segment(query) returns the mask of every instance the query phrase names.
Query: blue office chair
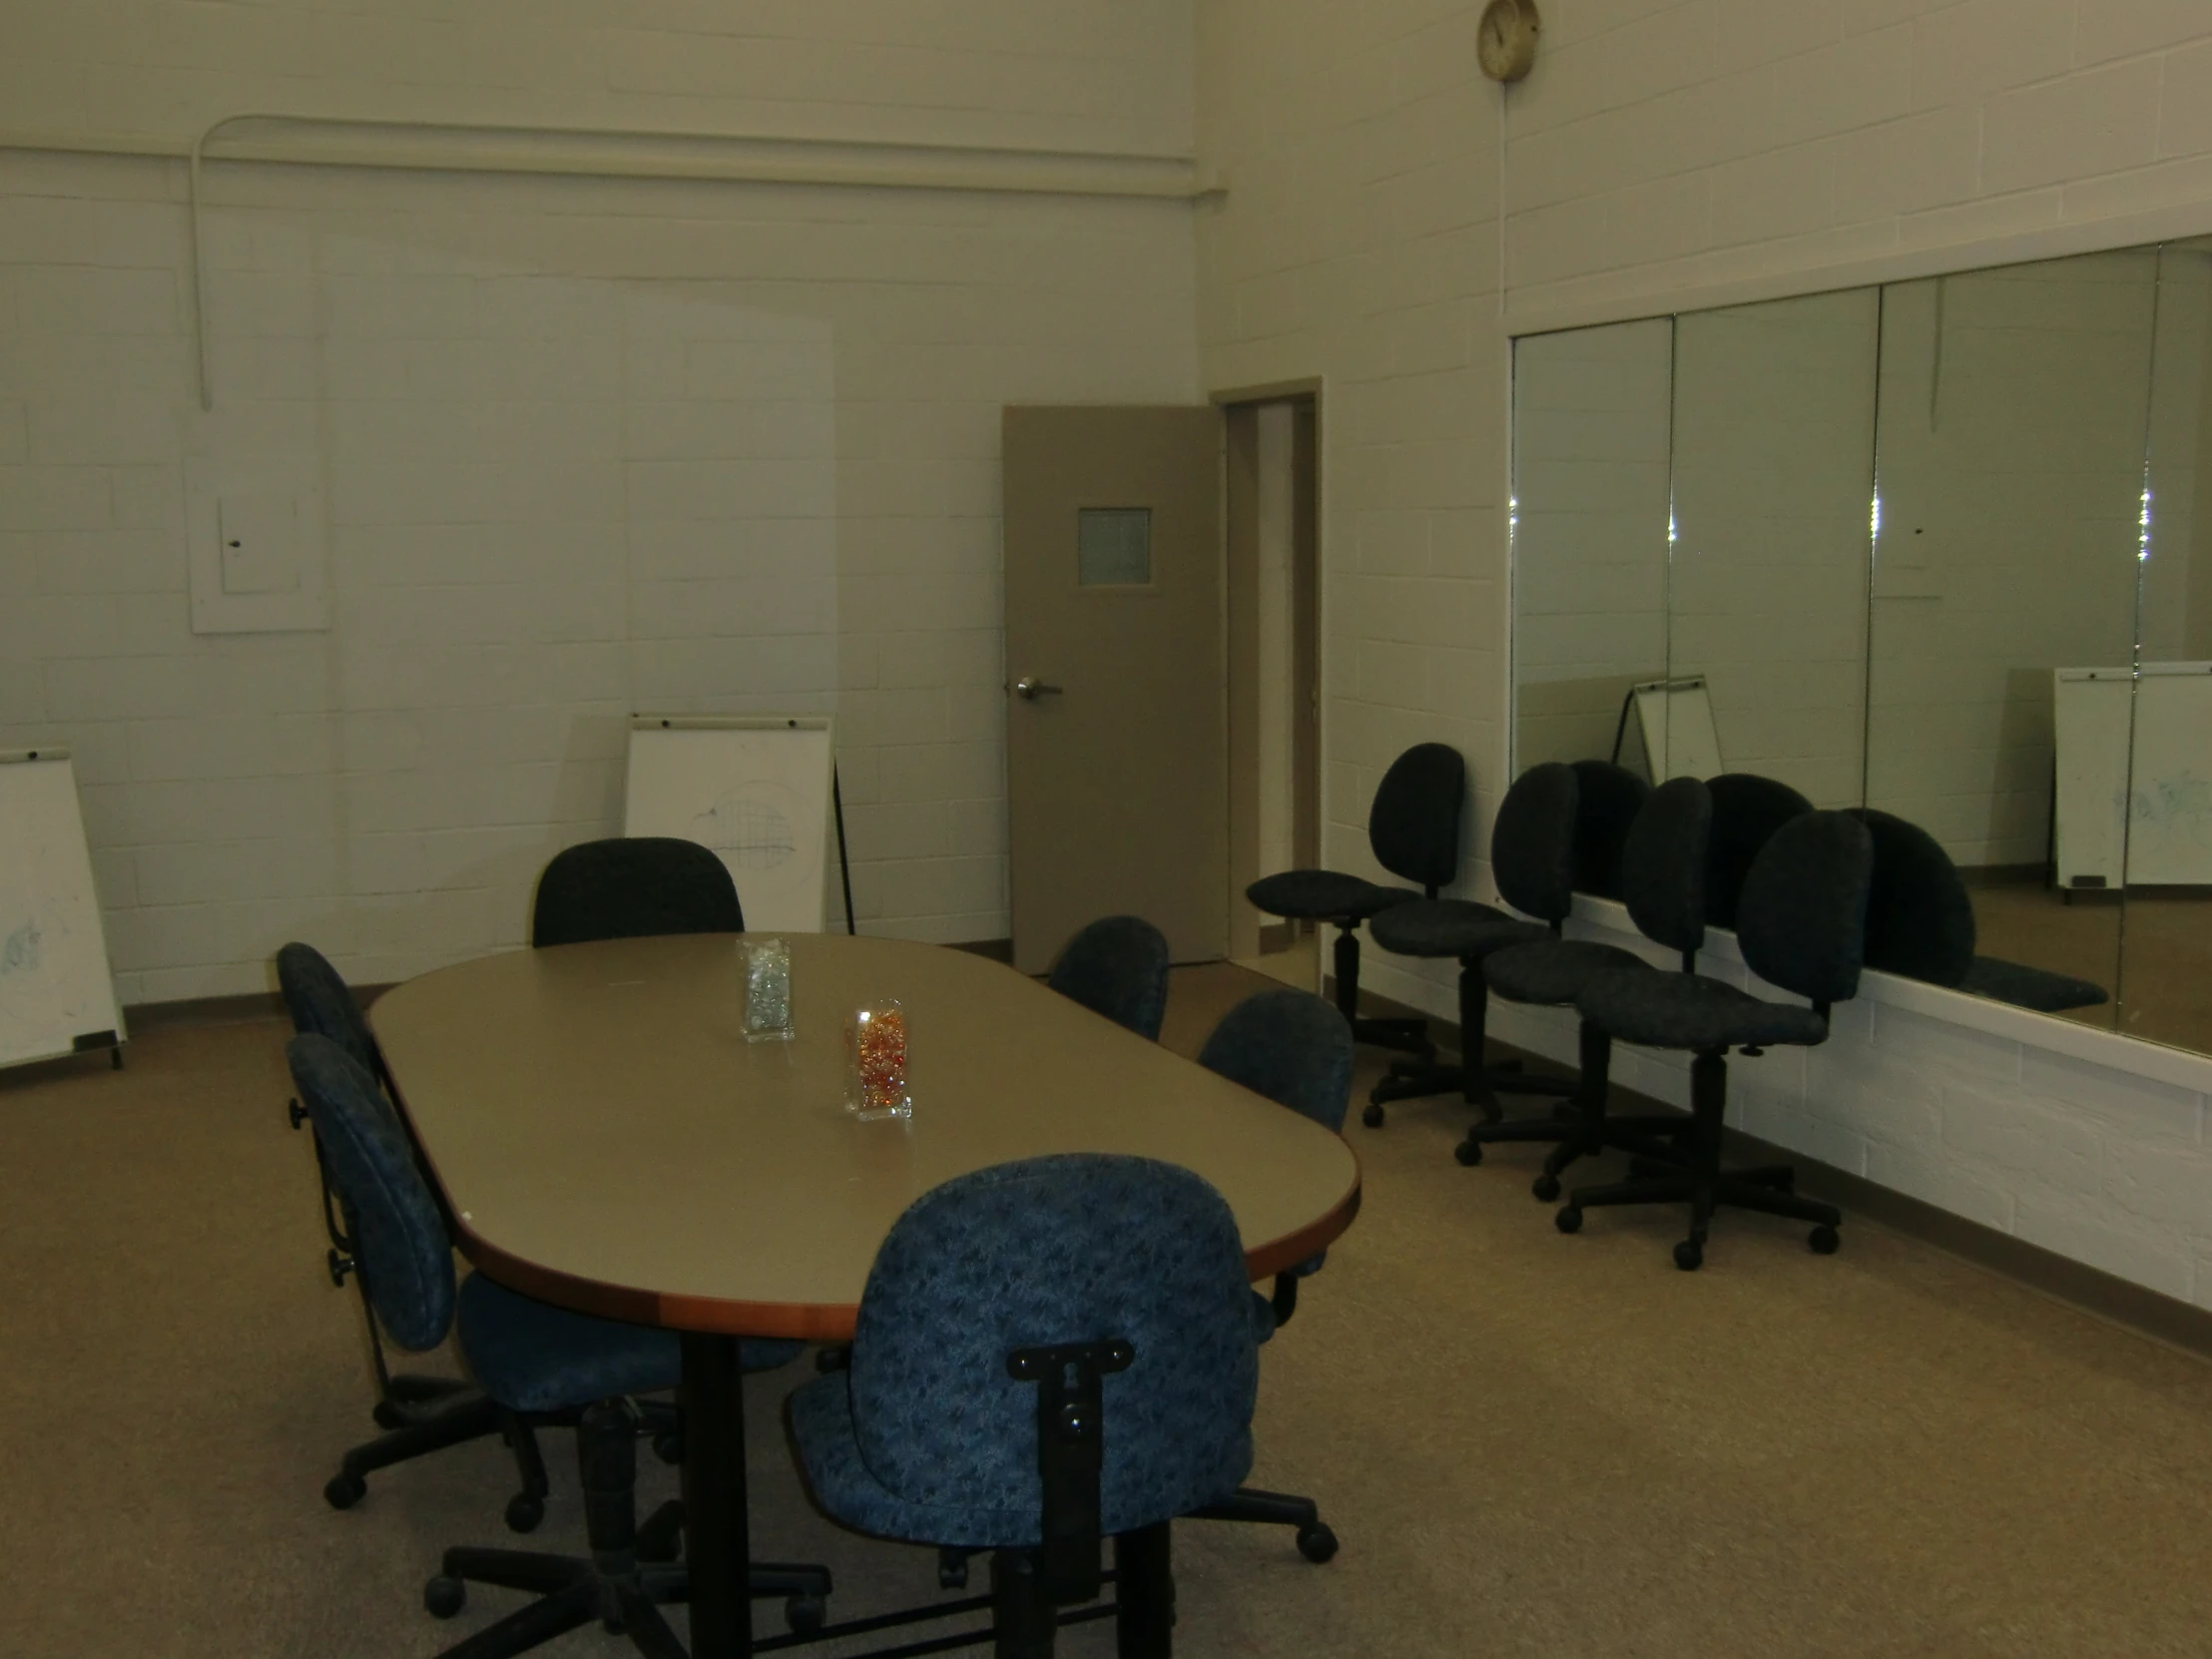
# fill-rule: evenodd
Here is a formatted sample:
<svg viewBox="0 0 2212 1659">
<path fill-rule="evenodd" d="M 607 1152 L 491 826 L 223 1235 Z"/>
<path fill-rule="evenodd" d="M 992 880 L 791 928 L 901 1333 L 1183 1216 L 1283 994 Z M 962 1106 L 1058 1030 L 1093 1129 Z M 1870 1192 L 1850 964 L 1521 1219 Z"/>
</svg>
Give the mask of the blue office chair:
<svg viewBox="0 0 2212 1659">
<path fill-rule="evenodd" d="M 612 938 L 744 930 L 743 912 L 733 879 L 718 854 L 696 842 L 674 837 L 614 837 L 571 845 L 553 858 L 541 874 L 533 905 L 532 944 L 539 947 Z"/>
<path fill-rule="evenodd" d="M 507 1413 L 541 1415 L 575 1412 L 591 1557 L 453 1547 L 425 1591 L 425 1606 L 440 1618 L 460 1611 L 469 1579 L 539 1592 L 540 1599 L 471 1636 L 449 1654 L 494 1659 L 523 1652 L 594 1618 L 613 1618 L 649 1654 L 669 1651 L 650 1644 L 669 1635 L 657 1606 L 687 1593 L 686 1571 L 674 1563 L 683 1529 L 681 1503 L 666 1504 L 641 1526 L 634 1522 L 636 1427 L 628 1396 L 676 1387 L 681 1372 L 679 1340 L 672 1332 L 592 1318 L 520 1296 L 477 1274 L 456 1283 L 447 1226 L 400 1120 L 368 1072 L 331 1039 L 307 1032 L 287 1043 L 286 1060 L 321 1147 L 375 1316 L 393 1343 L 407 1352 L 426 1352 L 457 1330 L 462 1356 L 488 1397 Z M 820 1626 L 830 1577 L 820 1567 L 756 1564 L 753 1594 L 785 1596 L 794 1627 Z M 749 1371 L 784 1365 L 799 1352 L 796 1343 L 746 1343 L 743 1360 Z"/>
<path fill-rule="evenodd" d="M 1161 932 L 1149 922 L 1134 915 L 1116 915 L 1093 921 L 1078 931 L 1061 951 L 1046 980 L 1050 988 L 1150 1040 L 1157 1040 L 1165 1014 L 1170 971 L 1169 946 Z"/>
<path fill-rule="evenodd" d="M 365 1275 L 358 1271 L 358 1250 L 340 1211 L 320 1137 L 311 1133 L 320 1181 L 327 1245 L 324 1263 L 334 1286 L 351 1279 L 360 1296 L 378 1389 L 371 1416 L 386 1433 L 344 1453 L 339 1471 L 324 1484 L 324 1498 L 333 1508 L 348 1509 L 364 1496 L 369 1472 L 497 1431 L 505 1435 L 516 1459 L 520 1488 L 506 1506 L 506 1523 L 519 1533 L 533 1530 L 542 1519 L 549 1485 L 533 1426 L 499 1407 L 478 1389 L 456 1380 L 391 1371 Z M 313 946 L 294 941 L 278 949 L 276 965 L 280 992 L 296 1032 L 317 1034 L 337 1045 L 372 1081 L 386 1082 L 380 1054 L 353 995 L 331 964 Z M 290 1125 L 297 1131 L 309 1116 L 295 1095 L 287 1104 Z"/>
<path fill-rule="evenodd" d="M 1259 1347 L 1273 1324 L 1249 1286 L 1236 1224 L 1224 1199 L 1197 1175 L 1152 1159 L 1072 1153 L 993 1167 L 956 1178 L 921 1196 L 894 1225 L 879 1251 L 863 1292 L 848 1367 L 796 1389 L 787 1405 L 790 1436 L 816 1503 L 840 1524 L 892 1540 L 993 1552 L 991 1605 L 1000 1659 L 1047 1659 L 1060 1622 L 1114 1616 L 1124 1659 L 1169 1655 L 1173 1613 L 1170 1523 L 1232 1493 L 1251 1465 Z M 1100 1594 L 1100 1538 L 1115 1539 L 1115 1602 L 1061 1613 Z M 906 1614 L 899 1622 L 976 1608 L 966 1602 Z"/>
</svg>

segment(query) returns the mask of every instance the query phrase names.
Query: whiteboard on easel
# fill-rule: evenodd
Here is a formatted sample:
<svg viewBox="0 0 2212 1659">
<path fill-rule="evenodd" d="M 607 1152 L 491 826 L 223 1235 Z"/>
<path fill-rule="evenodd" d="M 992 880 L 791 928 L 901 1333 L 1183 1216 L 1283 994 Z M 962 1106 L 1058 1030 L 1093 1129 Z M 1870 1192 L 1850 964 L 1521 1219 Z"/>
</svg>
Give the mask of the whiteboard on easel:
<svg viewBox="0 0 2212 1659">
<path fill-rule="evenodd" d="M 1708 781 L 1725 771 L 1706 680 L 1700 676 L 1637 684 L 1631 691 L 1651 782 L 1656 785 L 1681 776 Z"/>
<path fill-rule="evenodd" d="M 124 1024 L 116 996 L 69 750 L 49 748 L 0 754 L 0 1066 L 113 1047 L 123 1040 Z"/>
<path fill-rule="evenodd" d="M 823 932 L 829 911 L 830 847 L 833 753 L 832 727 L 829 717 L 638 717 L 633 718 L 629 741 L 624 833 L 631 836 L 668 835 L 697 841 L 717 852 L 735 880 L 748 931 Z"/>
</svg>

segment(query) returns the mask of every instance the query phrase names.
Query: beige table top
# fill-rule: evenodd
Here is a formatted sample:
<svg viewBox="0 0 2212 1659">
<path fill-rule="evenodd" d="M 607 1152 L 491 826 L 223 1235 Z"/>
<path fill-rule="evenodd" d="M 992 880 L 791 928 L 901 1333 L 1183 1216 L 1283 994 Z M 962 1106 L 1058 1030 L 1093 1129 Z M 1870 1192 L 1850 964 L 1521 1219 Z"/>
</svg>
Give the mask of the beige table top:
<svg viewBox="0 0 2212 1659">
<path fill-rule="evenodd" d="M 849 1337 L 867 1270 L 892 1221 L 923 1191 L 977 1168 L 1051 1152 L 1134 1153 L 1179 1164 L 1206 1177 L 1232 1205 L 1256 1280 L 1312 1255 L 1348 1228 L 1360 1201 L 1359 1162 L 1341 1137 L 1123 1029 L 990 959 L 941 947 L 843 935 L 791 935 L 796 1038 L 746 1042 L 740 935 L 708 934 L 610 941 L 504 953 L 429 972 L 376 1001 L 370 1019 L 404 1107 L 452 1209 L 463 1254 L 498 1282 L 567 1307 L 682 1330 L 833 1340 Z M 843 1108 L 842 1022 L 849 1009 L 891 995 L 907 1008 L 912 1119 L 861 1123 Z"/>
</svg>

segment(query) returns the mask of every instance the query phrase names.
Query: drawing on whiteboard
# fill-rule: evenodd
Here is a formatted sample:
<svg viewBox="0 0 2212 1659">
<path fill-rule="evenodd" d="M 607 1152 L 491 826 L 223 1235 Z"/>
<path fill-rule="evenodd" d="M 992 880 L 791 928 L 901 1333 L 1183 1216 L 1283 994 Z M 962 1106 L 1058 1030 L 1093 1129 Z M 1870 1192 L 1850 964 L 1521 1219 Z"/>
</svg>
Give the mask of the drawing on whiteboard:
<svg viewBox="0 0 2212 1659">
<path fill-rule="evenodd" d="M 2146 823 L 2187 823 L 2199 825 L 2212 817 L 2212 783 L 2188 773 L 2179 776 L 2152 780 L 2147 788 L 2135 791 L 2133 810 L 2136 821 Z"/>
<path fill-rule="evenodd" d="M 40 945 L 43 935 L 34 916 L 8 933 L 4 943 L 0 945 L 0 975 L 21 972 L 36 972 L 40 962 Z"/>
<path fill-rule="evenodd" d="M 718 852 L 735 871 L 778 872 L 802 856 L 793 821 L 801 814 L 797 798 L 789 788 L 773 781 L 757 779 L 741 784 L 724 793 L 710 809 L 692 818 L 690 836 Z"/>
<path fill-rule="evenodd" d="M 19 891 L 5 894 L 6 903 L 0 903 L 0 915 L 18 918 L 0 939 L 0 1040 L 12 1045 L 28 1042 L 37 1033 L 67 1020 L 72 1011 L 56 978 L 56 955 L 67 955 L 57 938 L 49 938 L 50 927 L 26 904 L 27 895 Z"/>
</svg>

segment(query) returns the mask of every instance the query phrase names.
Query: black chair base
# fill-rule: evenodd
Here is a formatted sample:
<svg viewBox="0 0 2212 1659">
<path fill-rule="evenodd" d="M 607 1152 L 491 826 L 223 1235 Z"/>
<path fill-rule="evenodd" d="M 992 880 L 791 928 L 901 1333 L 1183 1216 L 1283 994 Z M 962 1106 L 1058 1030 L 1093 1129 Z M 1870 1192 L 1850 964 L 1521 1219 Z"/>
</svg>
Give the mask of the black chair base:
<svg viewBox="0 0 2212 1659">
<path fill-rule="evenodd" d="M 1555 1217 L 1560 1232 L 1579 1232 L 1586 1209 L 1645 1203 L 1687 1203 L 1691 1210 L 1689 1235 L 1673 1249 L 1675 1265 L 1686 1272 L 1702 1266 L 1713 1214 L 1722 1205 L 1813 1223 L 1807 1244 L 1816 1254 L 1833 1254 L 1840 1246 L 1841 1211 L 1830 1205 L 1798 1197 L 1794 1191 L 1794 1171 L 1783 1165 L 1724 1172 L 1721 1166 L 1726 1093 L 1726 1052 L 1699 1053 L 1692 1064 L 1692 1117 L 1679 1146 L 1680 1159 L 1639 1158 L 1628 1180 L 1572 1190 Z"/>
<path fill-rule="evenodd" d="M 1574 1097 L 1581 1085 L 1574 1081 L 1526 1074 L 1517 1060 L 1466 1066 L 1467 1056 L 1485 1056 L 1487 988 L 1478 960 L 1462 960 L 1458 984 L 1462 1058 L 1459 1064 L 1442 1064 L 1427 1058 L 1392 1062 L 1387 1073 L 1373 1086 L 1361 1121 L 1372 1129 L 1386 1122 L 1385 1106 L 1390 1102 L 1453 1094 L 1478 1112 L 1483 1123 L 1499 1123 L 1504 1116 L 1499 1094 L 1512 1093 L 1557 1097 Z"/>
<path fill-rule="evenodd" d="M 1362 918 L 1336 918 L 1340 930 L 1333 947 L 1336 1006 L 1351 1025 L 1356 1042 L 1413 1054 L 1425 1059 L 1433 1056 L 1435 1049 L 1426 1032 L 1427 1021 L 1423 1018 L 1363 1016 L 1359 1011 L 1360 977 L 1360 943 L 1357 932 Z"/>
<path fill-rule="evenodd" d="M 1295 1527 L 1297 1548 L 1306 1559 L 1316 1564 L 1326 1563 L 1338 1553 L 1339 1543 L 1334 1531 L 1320 1518 L 1317 1503 L 1312 1499 L 1242 1486 L 1230 1497 L 1192 1512 L 1192 1518 Z"/>
<path fill-rule="evenodd" d="M 591 1555 L 586 1557 L 469 1546 L 450 1547 L 424 1590 L 424 1608 L 438 1618 L 451 1618 L 465 1605 L 467 1582 L 486 1583 L 533 1592 L 540 1598 L 443 1651 L 439 1659 L 509 1659 L 597 1618 L 609 1632 L 626 1634 L 647 1659 L 679 1659 L 686 1649 L 660 1613 L 660 1607 L 689 1600 L 689 1570 L 679 1562 L 685 1516 L 681 1502 L 670 1500 L 639 1526 L 635 1521 L 637 1419 L 627 1401 L 604 1401 L 584 1409 L 576 1429 Z M 756 1562 L 748 1574 L 752 1597 L 785 1597 L 787 1622 L 797 1636 L 822 1629 L 832 1578 L 821 1565 Z"/>
<path fill-rule="evenodd" d="M 1475 1122 L 1454 1152 L 1459 1164 L 1469 1167 L 1480 1165 L 1487 1145 L 1555 1143 L 1531 1187 L 1533 1196 L 1544 1203 L 1558 1199 L 1561 1174 L 1576 1161 L 1610 1149 L 1625 1149 L 1673 1169 L 1681 1160 L 1672 1140 L 1693 1130 L 1694 1120 L 1679 1114 L 1615 1117 L 1608 1115 L 1610 1038 L 1603 1030 L 1586 1021 L 1579 1027 L 1579 1074 L 1575 1095 L 1545 1118 Z"/>
</svg>

